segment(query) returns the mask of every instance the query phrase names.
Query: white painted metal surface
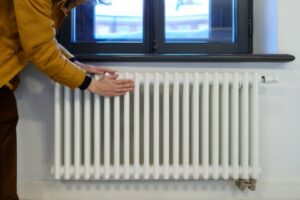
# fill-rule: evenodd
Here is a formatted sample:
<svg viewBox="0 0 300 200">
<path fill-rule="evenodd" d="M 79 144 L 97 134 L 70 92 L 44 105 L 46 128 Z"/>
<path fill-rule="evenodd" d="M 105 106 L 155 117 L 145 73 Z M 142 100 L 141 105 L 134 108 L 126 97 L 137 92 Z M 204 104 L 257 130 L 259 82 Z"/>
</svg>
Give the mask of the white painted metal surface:
<svg viewBox="0 0 300 200">
<path fill-rule="evenodd" d="M 263 82 L 267 83 L 278 82 L 277 78 L 266 76 L 262 77 L 255 73 L 157 73 L 130 73 L 120 74 L 120 78 L 133 78 L 136 86 L 132 93 L 124 96 L 111 98 L 101 97 L 77 90 L 73 91 L 57 84 L 55 86 L 55 153 L 54 174 L 56 179 L 116 180 L 121 179 L 223 179 L 253 178 L 257 179 L 260 173 L 259 158 L 259 117 L 258 113 L 259 83 Z"/>
</svg>

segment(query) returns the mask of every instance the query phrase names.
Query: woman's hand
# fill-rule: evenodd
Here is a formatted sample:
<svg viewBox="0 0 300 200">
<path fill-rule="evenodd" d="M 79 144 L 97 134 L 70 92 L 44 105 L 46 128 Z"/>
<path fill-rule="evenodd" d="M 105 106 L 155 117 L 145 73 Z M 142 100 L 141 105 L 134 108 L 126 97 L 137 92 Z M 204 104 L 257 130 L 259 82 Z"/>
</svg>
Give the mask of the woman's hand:
<svg viewBox="0 0 300 200">
<path fill-rule="evenodd" d="M 75 61 L 74 63 L 81 68 L 85 70 L 88 74 L 99 75 L 104 76 L 104 74 L 107 78 L 116 79 L 118 76 L 116 72 L 118 71 L 107 68 L 95 66 L 87 64 L 82 63 L 78 61 Z"/>
<path fill-rule="evenodd" d="M 103 78 L 99 80 L 92 79 L 92 81 L 88 88 L 87 89 L 91 92 L 102 96 L 106 96 L 110 97 L 115 96 L 120 96 L 124 95 L 128 92 L 132 91 L 134 88 L 134 83 L 132 80 L 126 79 L 119 80 L 106 77 Z"/>
<path fill-rule="evenodd" d="M 117 71 L 111 69 L 100 67 L 95 66 L 81 63 L 82 62 L 75 61 L 74 63 L 83 69 L 89 74 L 99 75 L 103 77 L 100 80 L 92 79 L 92 81 L 87 89 L 91 92 L 102 96 L 106 96 L 110 97 L 115 96 L 120 96 L 124 95 L 128 92 L 132 91 L 134 88 L 134 83 L 132 80 L 128 79 L 117 80 L 118 74 L 116 73 Z"/>
</svg>

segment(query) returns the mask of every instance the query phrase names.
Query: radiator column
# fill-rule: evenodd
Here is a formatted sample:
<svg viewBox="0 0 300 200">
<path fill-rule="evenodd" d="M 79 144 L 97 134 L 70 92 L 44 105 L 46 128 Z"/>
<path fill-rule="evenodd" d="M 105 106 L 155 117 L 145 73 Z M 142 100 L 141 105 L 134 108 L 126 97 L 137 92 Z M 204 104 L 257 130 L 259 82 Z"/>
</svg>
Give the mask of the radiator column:
<svg viewBox="0 0 300 200">
<path fill-rule="evenodd" d="M 91 114 L 91 94 L 89 91 L 85 91 L 84 94 L 84 178 L 89 181 L 91 173 L 90 171 L 91 167 L 90 163 L 91 161 L 90 157 L 91 155 Z"/>
<path fill-rule="evenodd" d="M 130 148 L 129 144 L 130 140 L 129 141 L 130 137 L 129 133 L 130 131 L 130 94 L 128 93 L 126 93 L 124 97 L 124 177 L 125 179 L 129 179 L 130 177 L 130 165 L 129 161 L 130 157 L 129 156 L 130 151 L 129 147 Z M 129 78 L 129 74 L 127 73 L 126 72 L 124 79 Z"/>
<path fill-rule="evenodd" d="M 239 76 L 236 72 L 233 76 L 232 90 L 231 93 L 231 122 L 230 126 L 231 134 L 231 158 L 232 172 L 232 176 L 235 180 L 239 178 Z"/>
<path fill-rule="evenodd" d="M 101 115 L 101 103 L 102 103 L 99 96 L 98 95 L 94 95 L 94 167 L 95 171 L 94 173 L 94 177 L 96 180 L 100 178 L 100 170 L 101 162 L 100 164 L 101 149 L 100 144 L 101 146 L 101 136 L 100 138 L 101 132 L 101 124 L 102 126 L 101 120 L 102 122 Z M 78 123 L 80 124 L 79 121 Z"/>
<path fill-rule="evenodd" d="M 199 159 L 199 85 L 200 83 L 199 78 L 199 74 L 195 72 L 193 84 L 192 101 L 192 108 L 193 106 L 192 113 L 192 135 L 193 141 L 192 145 L 193 153 L 192 152 L 193 158 L 193 178 L 195 179 L 199 179 L 199 164 L 200 166 Z"/>
<path fill-rule="evenodd" d="M 160 149 L 159 138 L 160 133 L 159 126 L 159 120 L 160 122 L 159 114 L 160 110 L 159 105 L 159 74 L 157 73 L 155 73 L 154 84 L 154 116 L 153 114 L 154 120 L 153 118 L 154 124 L 154 129 L 153 127 L 154 133 L 154 147 L 153 145 L 154 153 L 154 164 L 153 162 L 154 168 L 154 179 L 159 179 L 159 167 L 160 169 L 159 156 Z"/>
<path fill-rule="evenodd" d="M 170 172 L 169 165 L 169 123 L 169 119 L 170 115 L 169 110 L 169 75 L 167 72 L 164 77 L 164 86 L 163 109 L 164 107 L 163 116 L 163 133 L 164 135 L 163 140 L 164 144 L 163 149 L 163 156 L 164 170 L 163 175 L 164 173 L 164 179 L 169 179 L 169 170 Z"/>
<path fill-rule="evenodd" d="M 173 91 L 173 178 L 175 179 L 179 179 L 179 74 L 177 73 L 175 73 Z"/>
<path fill-rule="evenodd" d="M 229 117 L 230 119 L 229 110 L 229 75 L 225 72 L 223 82 L 221 88 L 222 88 L 221 97 L 222 106 L 221 107 L 221 155 L 221 163 L 223 171 L 223 178 L 228 180 L 229 176 Z"/>
<path fill-rule="evenodd" d="M 145 74 L 144 87 L 144 170 L 145 168 L 144 175 L 144 179 L 149 179 L 150 175 L 150 160 L 149 162 L 150 154 L 150 124 L 149 126 L 150 120 L 149 116 L 150 110 L 150 78 L 148 73 Z"/>
<path fill-rule="evenodd" d="M 75 164 L 75 179 L 80 179 L 81 175 L 81 151 L 82 147 L 81 146 L 81 141 L 82 127 L 82 123 L 83 119 L 82 118 L 82 114 L 81 110 L 82 104 L 81 94 L 82 94 L 80 90 L 75 90 L 74 95 L 74 140 L 74 144 L 75 156 L 74 160 Z M 95 112 L 96 111 L 100 112 L 100 109 L 95 108 Z M 98 120 L 100 123 L 100 119 L 97 119 L 95 115 L 95 120 Z"/>
<path fill-rule="evenodd" d="M 207 180 L 209 177 L 209 74 L 205 72 L 204 77 L 203 83 L 202 98 L 202 144 L 202 158 L 203 174 L 203 178 Z"/>
<path fill-rule="evenodd" d="M 63 103 L 61 100 L 62 98 L 62 86 L 58 84 L 55 84 L 55 96 L 54 101 L 55 123 L 55 130 L 54 153 L 55 160 L 54 167 L 54 175 L 56 180 L 60 179 L 61 175 L 61 137 L 63 133 L 62 131 L 62 127 L 63 119 L 62 117 Z"/>
</svg>

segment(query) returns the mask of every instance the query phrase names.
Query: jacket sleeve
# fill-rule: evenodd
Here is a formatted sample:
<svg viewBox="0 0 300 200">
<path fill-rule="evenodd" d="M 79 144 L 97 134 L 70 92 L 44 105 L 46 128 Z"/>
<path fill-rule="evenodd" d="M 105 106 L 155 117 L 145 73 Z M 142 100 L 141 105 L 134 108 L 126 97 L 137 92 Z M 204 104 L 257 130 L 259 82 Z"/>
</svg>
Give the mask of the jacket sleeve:
<svg viewBox="0 0 300 200">
<path fill-rule="evenodd" d="M 86 72 L 75 65 L 65 57 L 60 49 L 55 37 L 56 32 L 54 26 L 54 22 L 51 17 L 52 13 L 52 0 L 14 0 L 14 4 L 17 24 L 18 27 L 20 40 L 24 51 L 27 57 L 41 70 L 49 76 L 53 80 L 74 89 L 83 83 L 86 73 Z"/>
<path fill-rule="evenodd" d="M 58 44 L 59 49 L 60 47 L 61 53 L 68 59 L 76 57 L 75 56 L 67 50 L 64 46 L 59 43 Z"/>
</svg>

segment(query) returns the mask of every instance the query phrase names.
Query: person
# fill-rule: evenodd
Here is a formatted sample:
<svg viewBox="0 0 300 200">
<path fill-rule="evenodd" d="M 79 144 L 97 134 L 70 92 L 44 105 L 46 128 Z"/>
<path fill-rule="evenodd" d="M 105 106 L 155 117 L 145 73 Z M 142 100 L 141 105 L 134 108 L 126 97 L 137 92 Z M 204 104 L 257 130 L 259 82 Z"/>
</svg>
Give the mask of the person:
<svg viewBox="0 0 300 200">
<path fill-rule="evenodd" d="M 63 19 L 69 12 L 73 8 L 84 2 L 84 0 L 0 0 L 0 200 L 18 200 L 17 192 L 16 159 L 16 128 L 18 120 L 17 106 L 14 92 L 19 82 L 17 75 L 26 65 L 30 61 L 49 77 L 59 83 L 67 86 L 73 89 L 78 88 L 82 90 L 86 89 L 91 92 L 99 95 L 108 96 L 119 96 L 133 90 L 134 84 L 132 80 L 119 80 L 116 71 L 110 69 L 88 65 L 79 62 L 62 46 L 55 39 L 56 33 L 62 23 Z M 91 77 L 87 74 L 97 74 L 99 75 L 108 74 L 98 81 Z"/>
</svg>

